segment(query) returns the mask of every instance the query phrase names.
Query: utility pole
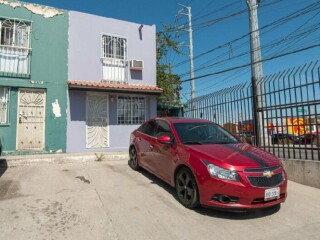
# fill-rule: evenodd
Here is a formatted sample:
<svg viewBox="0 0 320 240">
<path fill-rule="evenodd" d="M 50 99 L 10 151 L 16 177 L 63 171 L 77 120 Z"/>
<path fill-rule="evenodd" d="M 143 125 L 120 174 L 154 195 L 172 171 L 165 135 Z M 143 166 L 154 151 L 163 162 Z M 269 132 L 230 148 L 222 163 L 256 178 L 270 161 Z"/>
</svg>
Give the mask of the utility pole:
<svg viewBox="0 0 320 240">
<path fill-rule="evenodd" d="M 194 103 L 195 95 L 195 91 L 194 72 L 193 53 L 193 36 L 192 31 L 193 33 L 192 26 L 192 20 L 191 7 L 189 6 L 185 6 L 181 4 L 178 4 L 184 8 L 179 11 L 178 14 L 180 14 L 188 16 L 188 30 L 187 30 L 189 33 L 189 50 L 190 68 L 190 80 L 191 88 L 191 105 L 192 117 L 195 117 L 195 101 Z M 185 8 L 187 11 L 187 13 L 184 13 Z"/>
<path fill-rule="evenodd" d="M 250 36 L 251 58 L 251 79 L 252 87 L 253 103 L 252 101 L 253 107 L 253 113 L 254 129 L 256 141 L 256 145 L 260 147 L 263 142 L 264 135 L 263 117 L 263 109 L 264 105 L 263 94 L 264 90 L 262 81 L 263 79 L 262 56 L 261 55 L 260 40 L 259 31 L 257 10 L 260 4 L 260 0 L 246 0 L 247 6 L 248 4 L 250 23 Z"/>
</svg>

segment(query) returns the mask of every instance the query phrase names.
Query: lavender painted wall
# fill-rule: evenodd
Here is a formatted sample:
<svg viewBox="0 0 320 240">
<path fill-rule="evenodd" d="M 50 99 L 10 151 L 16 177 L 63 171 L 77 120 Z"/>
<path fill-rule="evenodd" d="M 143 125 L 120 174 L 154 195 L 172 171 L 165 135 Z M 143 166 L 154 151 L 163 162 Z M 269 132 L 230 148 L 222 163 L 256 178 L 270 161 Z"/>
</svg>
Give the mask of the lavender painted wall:
<svg viewBox="0 0 320 240">
<path fill-rule="evenodd" d="M 139 127 L 139 125 L 117 125 L 117 110 L 116 101 L 113 102 L 109 101 L 109 108 L 110 112 L 109 119 L 110 124 L 109 127 L 110 147 L 101 149 L 86 149 L 86 108 L 85 110 L 86 102 L 86 96 L 87 92 L 78 90 L 69 90 L 68 115 L 67 148 L 67 152 L 91 152 L 114 151 L 127 151 L 129 146 L 129 142 L 130 134 L 133 130 Z M 146 106 L 147 104 L 146 115 L 147 119 L 156 116 L 156 96 L 141 95 L 146 97 Z M 112 94 L 116 99 L 117 96 L 118 95 Z M 109 93 L 104 93 L 107 95 Z"/>
<path fill-rule="evenodd" d="M 101 42 L 102 34 L 108 34 L 127 38 L 128 60 L 144 60 L 144 68 L 142 72 L 136 71 L 129 71 L 128 80 L 128 84 L 139 84 L 156 86 L 156 31 L 155 26 L 143 26 L 140 34 L 139 30 L 140 24 L 133 23 L 76 12 L 71 11 L 69 17 L 69 37 L 68 80 L 93 81 L 100 82 L 102 77 L 101 50 Z M 117 125 L 117 101 L 111 102 L 109 99 L 109 129 L 110 147 L 101 149 L 86 149 L 86 94 L 91 90 L 69 90 L 68 103 L 67 144 L 67 152 L 89 152 L 112 151 L 128 151 L 130 133 L 140 125 Z M 141 93 L 139 96 L 144 96 L 146 100 L 146 120 L 156 116 L 157 103 L 156 96 Z M 108 96 L 112 95 L 116 98 L 118 93 L 103 92 Z M 134 93 L 128 93 L 130 96 Z"/>
<path fill-rule="evenodd" d="M 142 25 L 134 23 L 82 13 L 71 11 L 69 15 L 70 26 L 69 29 L 69 80 L 96 81 L 101 81 L 102 77 L 101 52 L 101 38 L 102 34 L 108 34 L 127 38 L 128 48 L 128 60 L 144 60 L 144 69 L 142 71 L 129 71 L 128 79 L 130 84 L 156 85 L 156 30 L 155 25 L 151 26 L 143 25 L 140 35 L 139 27 Z"/>
</svg>

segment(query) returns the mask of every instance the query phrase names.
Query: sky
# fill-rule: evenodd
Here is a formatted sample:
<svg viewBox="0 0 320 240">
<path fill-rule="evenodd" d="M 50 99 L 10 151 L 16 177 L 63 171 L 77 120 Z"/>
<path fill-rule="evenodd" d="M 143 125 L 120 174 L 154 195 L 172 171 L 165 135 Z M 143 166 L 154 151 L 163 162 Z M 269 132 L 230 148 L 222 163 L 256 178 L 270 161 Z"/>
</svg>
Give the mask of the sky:
<svg viewBox="0 0 320 240">
<path fill-rule="evenodd" d="M 162 24 L 175 26 L 176 31 L 172 31 L 172 38 L 179 43 L 182 54 L 170 52 L 162 62 L 173 65 L 173 72 L 181 76 L 182 82 L 182 102 L 190 101 L 190 77 L 189 46 L 189 35 L 186 29 L 188 20 L 185 6 L 191 6 L 193 32 L 193 51 L 195 71 L 195 89 L 196 97 L 211 93 L 227 87 L 234 86 L 241 83 L 249 83 L 251 78 L 250 56 L 249 21 L 246 0 L 159 0 L 155 1 L 147 0 L 67 0 L 27 0 L 23 2 L 30 2 L 70 10 L 82 12 L 138 23 L 150 25 L 155 24 L 158 32 L 162 30 Z M 320 0 L 261 0 L 258 12 L 263 63 L 263 71 L 265 76 L 301 66 L 320 59 Z"/>
</svg>

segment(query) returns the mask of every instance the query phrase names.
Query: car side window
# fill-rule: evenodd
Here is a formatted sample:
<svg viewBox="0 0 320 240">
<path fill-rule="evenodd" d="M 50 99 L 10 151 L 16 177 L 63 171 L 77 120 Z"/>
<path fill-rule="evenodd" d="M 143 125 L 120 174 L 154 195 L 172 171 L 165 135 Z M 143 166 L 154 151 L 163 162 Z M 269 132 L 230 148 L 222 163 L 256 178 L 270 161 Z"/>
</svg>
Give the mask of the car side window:
<svg viewBox="0 0 320 240">
<path fill-rule="evenodd" d="M 156 122 L 157 124 L 156 137 L 159 137 L 164 135 L 168 135 L 172 138 L 173 138 L 172 129 L 171 131 L 170 125 L 166 122 L 162 120 L 157 120 Z"/>
<path fill-rule="evenodd" d="M 140 132 L 153 137 L 156 135 L 156 122 L 154 121 L 150 121 L 145 123 L 140 127 L 139 132 L 140 130 Z"/>
</svg>

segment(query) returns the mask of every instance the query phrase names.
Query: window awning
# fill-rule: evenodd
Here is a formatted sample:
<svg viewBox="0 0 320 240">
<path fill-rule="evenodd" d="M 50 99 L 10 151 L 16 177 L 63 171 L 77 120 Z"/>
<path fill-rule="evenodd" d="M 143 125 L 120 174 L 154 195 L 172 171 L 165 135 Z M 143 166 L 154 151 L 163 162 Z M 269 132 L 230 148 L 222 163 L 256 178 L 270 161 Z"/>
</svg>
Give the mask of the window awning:
<svg viewBox="0 0 320 240">
<path fill-rule="evenodd" d="M 164 91 L 160 88 L 155 86 L 145 85 L 137 85 L 121 84 L 105 82 L 82 81 L 81 81 L 69 80 L 68 83 L 69 89 L 80 89 L 101 90 L 105 90 L 115 92 L 132 92 L 147 93 L 156 94 L 160 94 Z"/>
</svg>

